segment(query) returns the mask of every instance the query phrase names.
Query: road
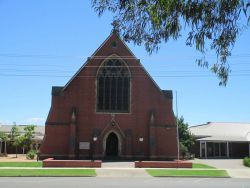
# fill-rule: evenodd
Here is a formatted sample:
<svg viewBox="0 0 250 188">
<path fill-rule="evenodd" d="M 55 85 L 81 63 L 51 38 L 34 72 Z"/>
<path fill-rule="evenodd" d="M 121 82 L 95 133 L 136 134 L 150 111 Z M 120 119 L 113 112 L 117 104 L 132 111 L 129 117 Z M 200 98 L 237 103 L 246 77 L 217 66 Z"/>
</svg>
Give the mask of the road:
<svg viewBox="0 0 250 188">
<path fill-rule="evenodd" d="M 15 177 L 2 177 L 0 180 L 0 186 L 4 188 L 40 188 L 70 188 L 68 187 L 81 188 L 114 188 L 167 188 L 165 187 L 176 188 L 182 187 L 189 188 L 197 188 L 195 187 L 209 188 L 213 187 L 214 188 L 250 188 L 250 179 L 221 178 L 159 178 L 151 178 L 153 177 L 145 178 L 100 178 L 90 177 L 92 178 L 84 177 L 41 177 L 37 178 Z"/>
</svg>

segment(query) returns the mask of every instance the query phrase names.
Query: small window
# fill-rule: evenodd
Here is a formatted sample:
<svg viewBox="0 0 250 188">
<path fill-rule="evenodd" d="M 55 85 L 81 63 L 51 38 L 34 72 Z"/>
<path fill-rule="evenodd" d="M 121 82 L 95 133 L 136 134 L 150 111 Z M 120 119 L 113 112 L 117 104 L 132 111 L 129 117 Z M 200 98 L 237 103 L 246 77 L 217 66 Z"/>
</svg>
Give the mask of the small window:
<svg viewBox="0 0 250 188">
<path fill-rule="evenodd" d="M 129 112 L 130 90 L 130 74 L 128 68 L 125 64 L 125 63 L 117 59 L 111 59 L 102 64 L 104 65 L 100 68 L 97 75 L 97 111 L 100 112 L 127 113 Z"/>
</svg>

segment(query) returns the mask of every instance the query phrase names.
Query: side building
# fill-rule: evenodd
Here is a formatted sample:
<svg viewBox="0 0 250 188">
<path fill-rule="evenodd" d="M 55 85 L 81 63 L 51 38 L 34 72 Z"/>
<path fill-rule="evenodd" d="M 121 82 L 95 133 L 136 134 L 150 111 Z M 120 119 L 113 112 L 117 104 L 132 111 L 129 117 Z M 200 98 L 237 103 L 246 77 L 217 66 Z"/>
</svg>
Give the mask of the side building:
<svg viewBox="0 0 250 188">
<path fill-rule="evenodd" d="M 200 125 L 195 126 L 191 126 L 189 129 L 191 133 L 195 136 L 196 140 L 195 146 L 193 147 L 192 151 L 195 155 L 195 157 L 206 158 L 241 158 L 249 156 L 250 158 L 250 123 L 240 123 L 212 122 L 208 122 L 208 123 Z"/>
<path fill-rule="evenodd" d="M 114 32 L 104 42 L 69 81 L 64 87 L 52 87 L 52 101 L 51 108 L 48 115 L 45 128 L 45 135 L 41 150 L 41 158 L 53 157 L 59 159 L 79 159 L 96 158 L 101 159 L 105 158 L 120 159 L 151 159 L 155 160 L 172 159 L 176 158 L 177 154 L 176 126 L 174 114 L 172 108 L 172 91 L 168 90 L 161 90 L 142 65 L 118 35 Z"/>
<path fill-rule="evenodd" d="M 35 126 L 35 132 L 34 137 L 32 141 L 32 145 L 33 149 L 38 150 L 39 150 L 40 147 L 43 140 L 45 130 L 45 126 Z M 6 143 L 2 140 L 0 138 L 0 154 L 4 153 L 5 151 L 9 154 L 13 154 L 16 153 L 16 148 L 11 145 L 9 138 L 8 139 Z M 4 133 L 9 137 L 11 133 L 11 128 L 12 130 L 13 125 L 0 125 L 0 132 Z M 24 128 L 28 125 L 17 125 L 20 135 L 22 135 L 25 133 Z M 25 148 L 22 148 L 18 147 L 17 149 L 17 153 L 22 154 L 26 153 L 27 152 Z M 6 150 L 5 148 L 6 146 Z"/>
</svg>

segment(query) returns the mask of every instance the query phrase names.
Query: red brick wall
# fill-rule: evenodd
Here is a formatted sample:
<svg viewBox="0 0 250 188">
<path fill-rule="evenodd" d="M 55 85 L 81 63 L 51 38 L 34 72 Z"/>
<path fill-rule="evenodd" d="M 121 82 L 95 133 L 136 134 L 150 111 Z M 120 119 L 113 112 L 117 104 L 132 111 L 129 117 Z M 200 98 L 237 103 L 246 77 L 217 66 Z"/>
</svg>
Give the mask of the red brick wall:
<svg viewBox="0 0 250 188">
<path fill-rule="evenodd" d="M 76 110 L 77 142 L 92 142 L 93 130 L 97 129 L 100 131 L 94 152 L 96 156 L 102 157 L 103 153 L 103 140 L 107 132 L 113 129 L 120 134 L 122 142 L 122 148 L 121 155 L 124 157 L 135 157 L 141 154 L 140 151 L 143 150 L 143 154 L 148 158 L 150 154 L 149 133 L 150 115 L 153 110 L 155 117 L 155 128 L 156 132 L 154 145 L 156 152 L 154 157 L 165 158 L 171 158 L 175 157 L 177 152 L 176 137 L 176 128 L 174 127 L 168 129 L 163 126 L 170 125 L 175 126 L 175 122 L 172 107 L 172 100 L 166 97 L 162 92 L 153 82 L 140 65 L 136 59 L 126 59 L 124 60 L 130 68 L 131 74 L 131 94 L 130 113 L 126 114 L 115 114 L 115 127 L 110 126 L 111 118 L 111 114 L 107 113 L 96 113 L 96 76 L 98 68 L 104 59 L 91 59 L 72 81 L 64 88 L 63 96 L 52 96 L 52 106 L 47 120 L 45 132 L 45 138 L 41 150 L 41 156 L 51 156 L 51 157 L 68 154 L 69 148 L 69 128 L 73 106 Z M 96 52 L 95 56 L 108 56 L 114 54 L 121 56 L 133 56 L 116 35 L 112 35 L 100 49 Z M 92 151 L 84 150 L 79 150 L 79 156 L 90 156 Z M 126 137 L 126 130 L 132 130 L 132 134 L 130 140 Z M 110 44 L 115 40 L 118 46 L 114 49 Z M 144 138 L 143 145 L 138 140 L 141 135 Z M 54 123 L 55 125 L 50 125 Z"/>
<path fill-rule="evenodd" d="M 52 158 L 48 158 L 50 159 L 43 160 L 43 167 L 83 167 L 96 168 L 100 168 L 102 163 L 100 160 L 91 161 L 85 160 L 55 160 Z"/>
</svg>

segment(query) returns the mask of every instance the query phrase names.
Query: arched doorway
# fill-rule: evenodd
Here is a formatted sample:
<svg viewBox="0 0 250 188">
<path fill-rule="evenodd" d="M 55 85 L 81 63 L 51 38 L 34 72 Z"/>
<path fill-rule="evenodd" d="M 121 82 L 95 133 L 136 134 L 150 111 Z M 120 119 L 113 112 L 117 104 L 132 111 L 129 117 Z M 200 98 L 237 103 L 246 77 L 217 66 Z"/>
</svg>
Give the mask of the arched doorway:
<svg viewBox="0 0 250 188">
<path fill-rule="evenodd" d="M 105 153 L 107 157 L 117 157 L 118 155 L 118 147 L 119 143 L 117 135 L 115 133 L 111 132 L 108 136 L 106 142 L 106 153 Z"/>
</svg>

